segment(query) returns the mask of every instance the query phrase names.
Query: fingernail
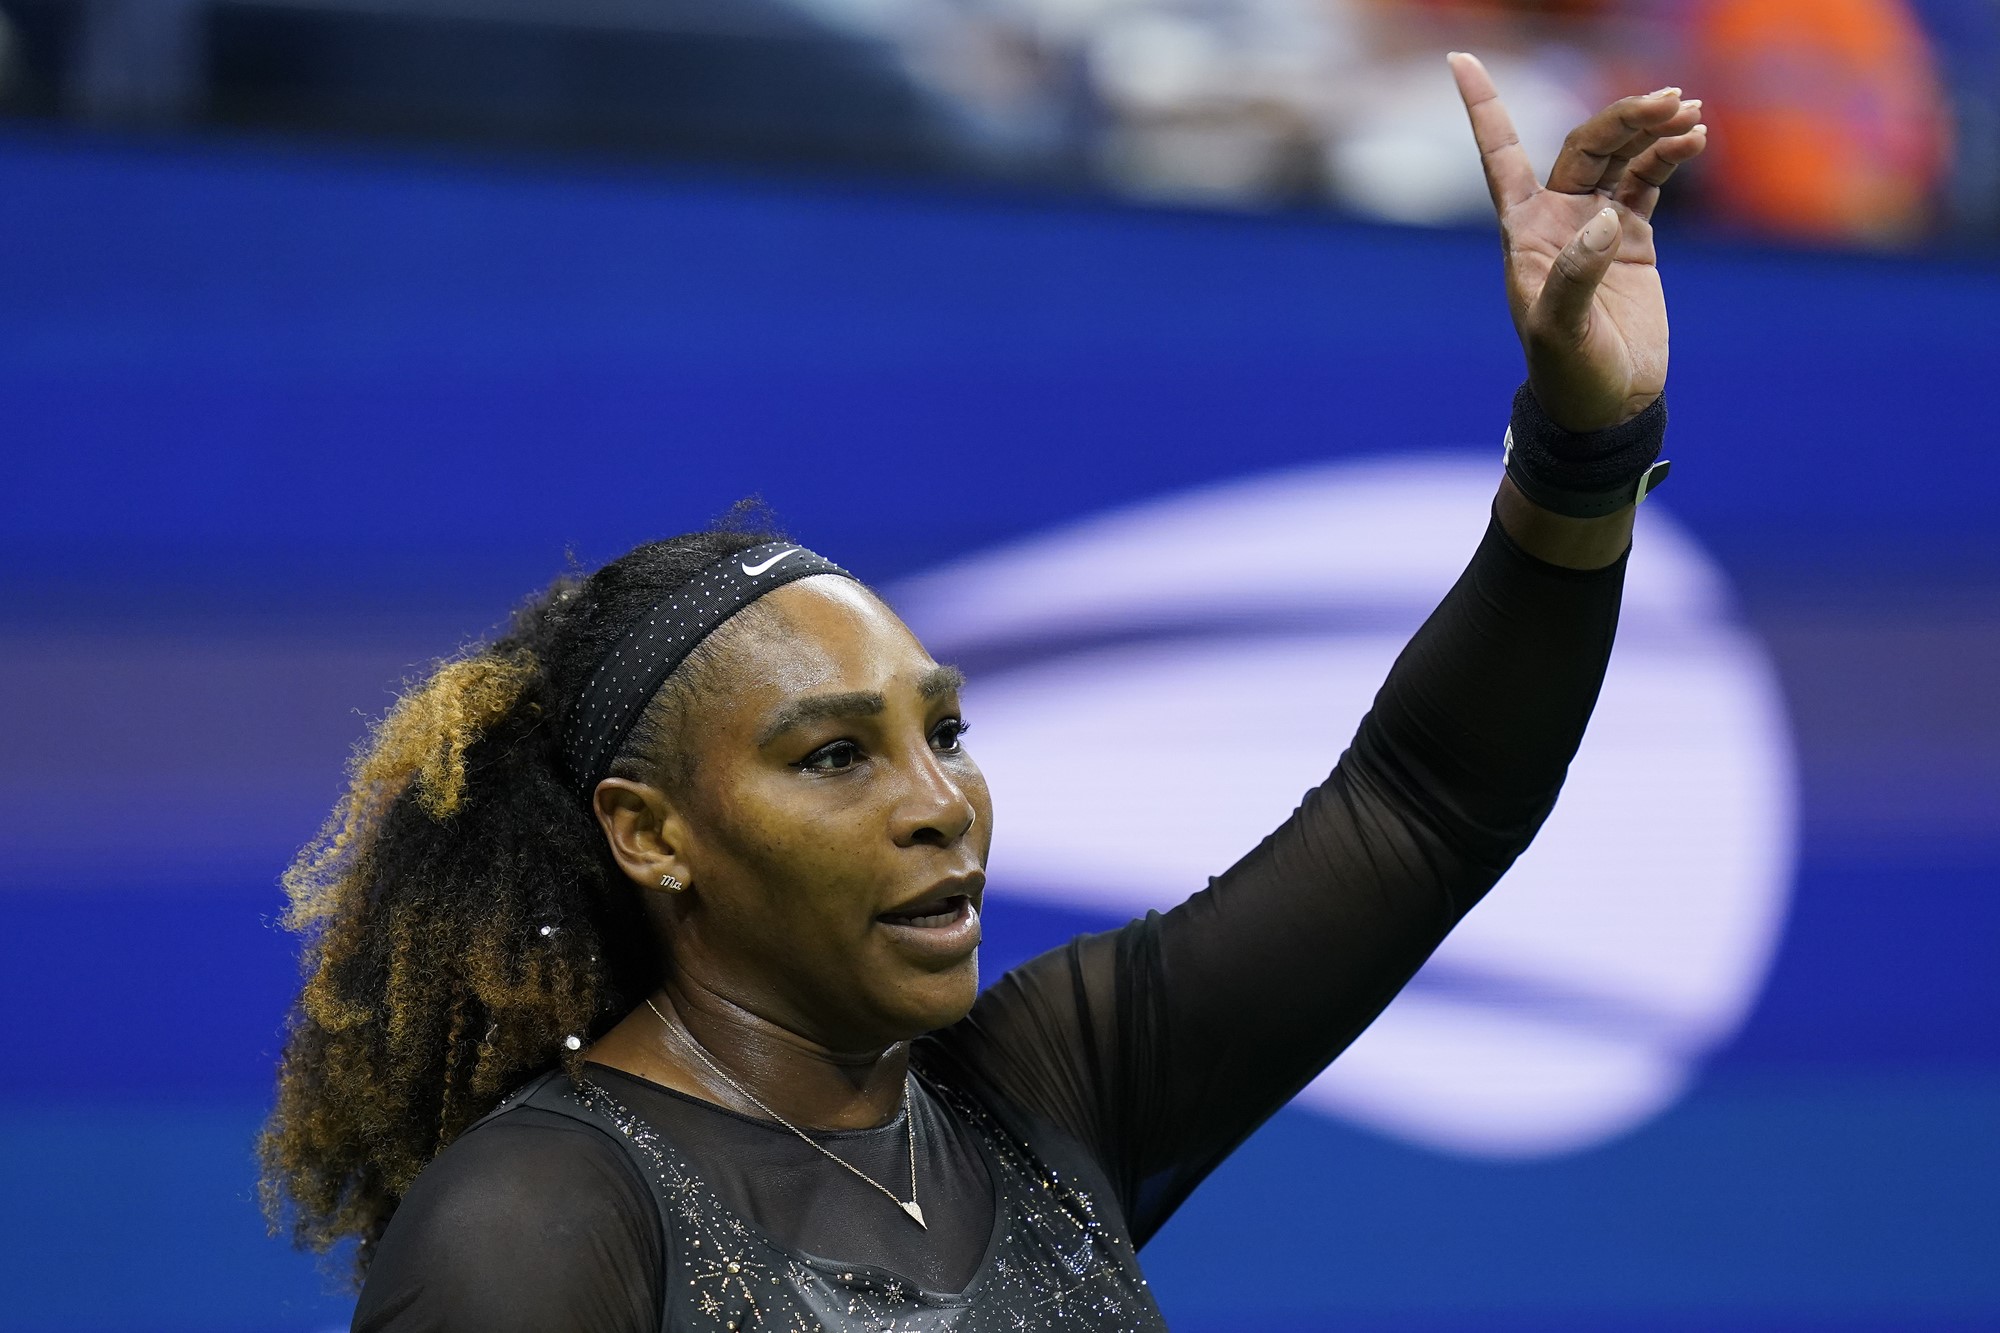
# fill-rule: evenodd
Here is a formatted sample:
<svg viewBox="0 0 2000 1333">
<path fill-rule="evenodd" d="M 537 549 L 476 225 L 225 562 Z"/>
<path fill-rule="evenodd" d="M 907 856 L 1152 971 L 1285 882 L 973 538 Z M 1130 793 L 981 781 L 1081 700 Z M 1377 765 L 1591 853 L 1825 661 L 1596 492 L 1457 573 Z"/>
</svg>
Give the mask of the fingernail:
<svg viewBox="0 0 2000 1333">
<path fill-rule="evenodd" d="M 1678 96 L 1682 90 L 1677 86 L 1667 86 L 1648 94 L 1647 97 L 1660 97 L 1668 95 L 1673 95 Z"/>
<path fill-rule="evenodd" d="M 1683 109 L 1690 108 L 1700 108 L 1703 104 L 1703 100 L 1699 98 L 1685 99 L 1682 104 Z"/>
<path fill-rule="evenodd" d="M 1584 229 L 1582 239 L 1585 247 L 1592 251 L 1601 252 L 1609 248 L 1617 234 L 1617 219 L 1615 210 L 1606 207 L 1593 217 Z"/>
</svg>

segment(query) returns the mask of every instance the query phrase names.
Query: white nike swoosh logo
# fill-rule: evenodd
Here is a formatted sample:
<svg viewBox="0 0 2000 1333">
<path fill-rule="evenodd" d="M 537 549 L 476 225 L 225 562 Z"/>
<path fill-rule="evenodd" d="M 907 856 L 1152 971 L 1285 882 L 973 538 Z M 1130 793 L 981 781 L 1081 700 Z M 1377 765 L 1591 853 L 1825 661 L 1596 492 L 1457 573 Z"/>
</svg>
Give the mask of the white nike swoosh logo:
<svg viewBox="0 0 2000 1333">
<path fill-rule="evenodd" d="M 785 558 L 801 549 L 796 547 L 788 549 L 770 557 L 758 565 L 741 564 L 741 567 L 745 575 L 754 577 L 760 575 Z"/>
</svg>

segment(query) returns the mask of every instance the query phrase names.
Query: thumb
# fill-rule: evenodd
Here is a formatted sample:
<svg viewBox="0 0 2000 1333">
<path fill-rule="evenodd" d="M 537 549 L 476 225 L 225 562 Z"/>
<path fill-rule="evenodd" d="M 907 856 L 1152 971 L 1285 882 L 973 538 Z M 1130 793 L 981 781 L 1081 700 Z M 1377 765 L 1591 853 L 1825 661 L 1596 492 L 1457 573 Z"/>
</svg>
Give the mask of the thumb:
<svg viewBox="0 0 2000 1333">
<path fill-rule="evenodd" d="M 1607 206 L 1589 219 L 1556 259 L 1526 321 L 1531 335 L 1537 340 L 1573 346 L 1587 330 L 1592 297 L 1615 257 L 1621 224 L 1616 210 Z"/>
</svg>

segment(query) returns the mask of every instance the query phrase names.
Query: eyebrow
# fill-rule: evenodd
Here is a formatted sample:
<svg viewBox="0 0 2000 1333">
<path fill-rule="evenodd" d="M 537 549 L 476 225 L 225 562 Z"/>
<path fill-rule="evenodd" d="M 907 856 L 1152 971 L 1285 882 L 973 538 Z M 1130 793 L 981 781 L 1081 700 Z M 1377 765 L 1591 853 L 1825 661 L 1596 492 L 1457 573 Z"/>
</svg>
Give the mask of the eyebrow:
<svg viewBox="0 0 2000 1333">
<path fill-rule="evenodd" d="M 933 700 L 946 694 L 963 689 L 967 679 L 958 668 L 948 665 L 940 665 L 927 672 L 918 685 L 919 694 L 926 700 Z"/>
<path fill-rule="evenodd" d="M 759 747 L 804 724 L 821 720 L 873 716 L 885 711 L 888 703 L 882 694 L 870 690 L 812 696 L 795 700 L 779 708 L 759 734 L 756 742 Z M 963 688 L 966 679 L 960 670 L 951 666 L 938 666 L 927 672 L 918 683 L 918 693 L 928 702 Z"/>
</svg>

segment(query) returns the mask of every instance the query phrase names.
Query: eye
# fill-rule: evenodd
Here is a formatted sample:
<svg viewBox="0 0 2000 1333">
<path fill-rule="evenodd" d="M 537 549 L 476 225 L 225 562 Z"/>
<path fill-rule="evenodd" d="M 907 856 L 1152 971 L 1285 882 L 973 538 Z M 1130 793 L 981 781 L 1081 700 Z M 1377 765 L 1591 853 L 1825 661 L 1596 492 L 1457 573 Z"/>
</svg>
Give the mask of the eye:
<svg viewBox="0 0 2000 1333">
<path fill-rule="evenodd" d="M 817 772 L 839 772 L 853 767 L 862 755 L 858 746 L 852 741 L 843 739 L 828 744 L 813 752 L 796 765 L 803 770 Z"/>
<path fill-rule="evenodd" d="M 955 754 L 961 751 L 961 738 L 968 729 L 968 724 L 956 717 L 950 717 L 941 721 L 934 730 L 931 737 L 934 748 L 943 753 Z"/>
</svg>

